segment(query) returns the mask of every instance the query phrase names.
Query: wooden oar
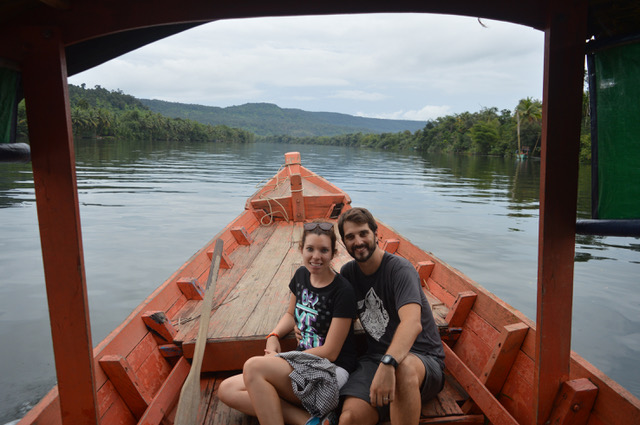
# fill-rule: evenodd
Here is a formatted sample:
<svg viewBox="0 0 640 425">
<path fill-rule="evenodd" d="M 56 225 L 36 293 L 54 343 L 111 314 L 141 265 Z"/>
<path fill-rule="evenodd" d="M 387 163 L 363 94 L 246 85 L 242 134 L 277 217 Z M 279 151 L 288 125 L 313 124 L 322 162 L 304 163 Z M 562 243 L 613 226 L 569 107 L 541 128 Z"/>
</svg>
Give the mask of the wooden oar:
<svg viewBox="0 0 640 425">
<path fill-rule="evenodd" d="M 199 330 L 195 345 L 195 349 L 190 370 L 181 391 L 176 415 L 174 425 L 191 425 L 195 424 L 197 417 L 200 398 L 200 377 L 202 364 L 207 338 L 208 326 L 212 308 L 213 300 L 220 262 L 223 249 L 223 241 L 219 238 L 216 242 L 212 258 L 212 261 L 206 287 L 205 294 L 201 309 Z"/>
</svg>

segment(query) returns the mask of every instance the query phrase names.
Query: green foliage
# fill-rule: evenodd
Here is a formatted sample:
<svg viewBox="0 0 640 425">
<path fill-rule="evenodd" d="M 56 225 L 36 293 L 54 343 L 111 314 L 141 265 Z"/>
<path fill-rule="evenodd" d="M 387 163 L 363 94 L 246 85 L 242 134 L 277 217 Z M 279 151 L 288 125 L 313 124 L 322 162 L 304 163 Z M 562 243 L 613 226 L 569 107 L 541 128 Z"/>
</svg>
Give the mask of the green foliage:
<svg viewBox="0 0 640 425">
<path fill-rule="evenodd" d="M 69 85 L 69 91 L 71 107 L 72 130 L 77 137 L 98 138 L 118 137 L 134 140 L 161 140 L 172 141 L 227 142 L 246 143 L 254 141 L 254 135 L 248 131 L 231 128 L 225 125 L 218 125 L 214 126 L 200 123 L 191 119 L 170 118 L 151 110 L 137 99 L 120 91 L 109 91 L 97 85 L 94 89 L 86 89 L 83 83 L 81 87 Z"/>
<path fill-rule="evenodd" d="M 500 138 L 499 129 L 499 123 L 497 119 L 493 119 L 488 121 L 478 121 L 470 128 L 471 137 L 473 144 L 473 152 L 482 155 L 486 155 L 490 153 L 493 147 L 497 145 Z"/>
<path fill-rule="evenodd" d="M 427 123 L 423 128 L 412 133 L 408 131 L 397 133 L 367 134 L 359 133 L 343 135 L 315 137 L 294 137 L 286 135 L 263 137 L 261 141 L 281 143 L 320 144 L 400 150 L 411 149 L 429 152 L 456 153 L 501 156 L 513 156 L 518 148 L 518 118 L 520 118 L 520 140 L 523 147 L 529 147 L 532 154 L 538 156 L 540 151 L 539 144 L 541 137 L 541 102 L 528 98 L 520 101 L 513 113 L 509 110 L 498 111 L 497 108 L 485 108 L 475 113 L 465 113 L 441 117 Z M 581 143 L 581 161 L 590 159 L 590 137 L 585 125 Z"/>
<path fill-rule="evenodd" d="M 144 140 L 194 141 L 247 143 L 255 141 L 256 135 L 245 128 L 241 130 L 231 125 L 244 115 L 245 122 L 251 122 L 261 141 L 280 143 L 320 144 L 398 150 L 410 149 L 428 152 L 457 153 L 483 155 L 512 156 L 518 148 L 518 129 L 521 147 L 529 147 L 533 156 L 540 155 L 541 123 L 541 102 L 530 98 L 522 99 L 513 110 L 489 108 L 473 113 L 468 112 L 440 117 L 415 130 L 393 131 L 374 132 L 371 126 L 386 121 L 403 126 L 412 121 L 393 120 L 351 121 L 358 118 L 342 114 L 319 113 L 282 109 L 272 104 L 250 104 L 227 108 L 218 108 L 153 101 L 141 101 L 120 91 L 109 91 L 98 86 L 93 89 L 69 85 L 71 104 L 72 125 L 75 136 L 92 138 L 115 137 Z M 587 163 L 591 158 L 589 93 L 584 92 L 580 160 Z M 223 111 L 227 116 L 220 125 L 212 125 L 200 122 L 200 114 L 213 109 Z M 23 101 L 18 109 L 18 137 L 27 137 L 26 116 Z M 187 117 L 166 117 L 179 104 Z M 354 131 L 355 122 L 363 124 L 363 129 Z M 279 128 L 281 133 L 274 133 L 274 128 Z"/>
</svg>

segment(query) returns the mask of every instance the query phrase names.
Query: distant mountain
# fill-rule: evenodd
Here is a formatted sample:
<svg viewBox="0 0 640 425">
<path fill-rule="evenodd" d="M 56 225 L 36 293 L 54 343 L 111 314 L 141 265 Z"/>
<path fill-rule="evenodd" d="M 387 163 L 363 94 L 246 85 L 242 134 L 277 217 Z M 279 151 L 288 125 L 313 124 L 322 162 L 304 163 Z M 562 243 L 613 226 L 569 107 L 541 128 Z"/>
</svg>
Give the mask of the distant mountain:
<svg viewBox="0 0 640 425">
<path fill-rule="evenodd" d="M 212 125 L 224 125 L 249 131 L 259 136 L 288 135 L 294 137 L 332 136 L 356 133 L 395 133 L 407 131 L 413 132 L 425 128 L 426 122 L 405 120 L 392 120 L 358 117 L 345 114 L 325 112 L 310 112 L 297 109 L 281 108 L 274 104 L 264 103 L 252 103 L 224 108 L 162 101 L 158 100 L 140 99 L 141 103 L 153 111 L 169 117 L 189 119 Z"/>
</svg>

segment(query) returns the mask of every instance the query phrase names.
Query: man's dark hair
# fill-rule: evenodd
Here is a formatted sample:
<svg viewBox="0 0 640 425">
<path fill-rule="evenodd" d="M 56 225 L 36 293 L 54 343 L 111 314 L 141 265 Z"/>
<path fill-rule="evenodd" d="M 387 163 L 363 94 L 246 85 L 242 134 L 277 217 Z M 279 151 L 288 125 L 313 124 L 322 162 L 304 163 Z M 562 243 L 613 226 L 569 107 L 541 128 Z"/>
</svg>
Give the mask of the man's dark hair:
<svg viewBox="0 0 640 425">
<path fill-rule="evenodd" d="M 373 216 L 367 209 L 359 207 L 355 207 L 357 208 L 352 208 L 346 211 L 341 214 L 338 220 L 338 229 L 341 237 L 344 241 L 344 221 L 350 221 L 360 225 L 366 223 L 374 234 L 376 233 L 378 227 L 376 222 Z"/>
</svg>

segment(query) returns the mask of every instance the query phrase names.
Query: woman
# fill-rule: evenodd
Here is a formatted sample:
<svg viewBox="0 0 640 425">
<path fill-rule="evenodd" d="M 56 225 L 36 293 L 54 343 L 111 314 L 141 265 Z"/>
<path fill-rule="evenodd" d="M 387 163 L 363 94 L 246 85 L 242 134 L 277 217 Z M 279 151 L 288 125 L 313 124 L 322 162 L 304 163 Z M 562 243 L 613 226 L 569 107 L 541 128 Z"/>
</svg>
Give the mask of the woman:
<svg viewBox="0 0 640 425">
<path fill-rule="evenodd" d="M 222 382 L 217 395 L 225 404 L 247 414 L 257 417 L 262 425 L 275 424 L 309 425 L 324 423 L 328 419 L 321 419 L 337 406 L 339 389 L 347 380 L 356 363 L 356 351 L 353 339 L 353 320 L 356 314 L 355 296 L 351 285 L 331 268 L 331 261 L 336 252 L 336 236 L 333 224 L 325 222 L 304 223 L 304 230 L 300 246 L 302 254 L 303 264 L 295 273 L 289 285 L 291 292 L 287 311 L 267 338 L 264 356 L 251 357 L 244 365 L 243 374 L 234 376 Z M 281 353 L 280 336 L 288 335 L 294 327 L 298 327 L 302 336 L 297 347 L 297 352 Z"/>
</svg>

